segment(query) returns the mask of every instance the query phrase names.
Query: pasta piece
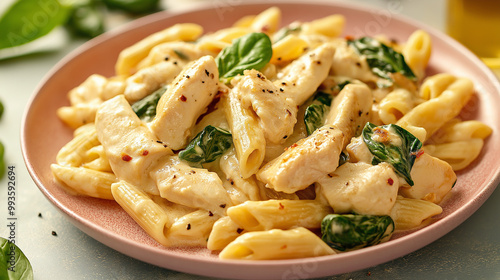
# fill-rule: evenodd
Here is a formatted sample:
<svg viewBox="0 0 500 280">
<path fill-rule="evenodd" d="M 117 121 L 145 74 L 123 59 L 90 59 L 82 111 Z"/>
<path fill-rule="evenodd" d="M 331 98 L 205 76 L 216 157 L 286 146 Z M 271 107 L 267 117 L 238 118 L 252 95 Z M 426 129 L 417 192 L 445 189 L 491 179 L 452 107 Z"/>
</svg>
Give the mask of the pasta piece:
<svg viewBox="0 0 500 280">
<path fill-rule="evenodd" d="M 315 257 L 335 254 L 335 251 L 331 248 L 316 235 L 310 231 L 304 228 L 294 228 L 296 229 L 284 230 L 276 229 L 268 231 L 248 232 L 237 238 L 223 249 L 219 254 L 219 258 L 224 259 L 264 260 L 304 258 L 311 257 Z"/>
<path fill-rule="evenodd" d="M 329 173 L 335 171 L 339 163 L 339 157 L 343 147 L 344 136 L 343 132 L 330 126 L 326 125 L 316 130 L 308 137 L 300 140 L 288 148 L 285 152 L 275 159 L 263 166 L 257 174 L 257 178 L 271 188 L 277 191 L 288 193 L 293 193 L 306 188 L 317 180 Z"/>
<path fill-rule="evenodd" d="M 288 229 L 297 227 L 314 228 L 320 228 L 322 219 L 328 214 L 334 213 L 330 207 L 313 200 L 267 200 L 265 201 L 248 201 L 242 204 L 228 208 L 227 214 L 232 220 L 244 229 L 248 231 L 258 231 L 276 229 Z"/>
<path fill-rule="evenodd" d="M 162 143 L 159 143 L 152 133 L 133 111 L 123 95 L 119 95 L 103 103 L 97 113 L 95 124 L 98 138 L 100 142 L 103 146 L 112 169 L 118 178 L 140 188 L 150 194 L 159 195 L 155 182 L 150 178 L 149 173 L 155 166 L 162 157 L 168 156 L 173 154 L 172 150 Z"/>
<path fill-rule="evenodd" d="M 416 104 L 412 93 L 405 89 L 397 88 L 382 99 L 378 107 L 378 114 L 380 118 L 384 124 L 396 123 L 399 119 L 414 108 Z"/>
<path fill-rule="evenodd" d="M 425 145 L 423 150 L 433 156 L 443 160 L 450 164 L 454 171 L 458 171 L 463 169 L 470 165 L 479 155 L 482 149 L 484 143 L 483 139 L 473 138 L 469 140 L 447 143 L 432 145 Z"/>
<path fill-rule="evenodd" d="M 100 145 L 94 123 L 83 126 L 79 131 L 74 133 L 74 138 L 60 149 L 56 157 L 56 161 L 59 165 L 75 167 L 79 167 L 83 164 L 88 161 L 88 156 L 87 152 L 94 147 Z"/>
<path fill-rule="evenodd" d="M 469 100 L 473 94 L 473 84 L 469 79 L 461 78 L 455 81 L 446 88 L 438 97 L 422 103 L 406 114 L 396 123 L 404 128 L 409 125 L 420 127 L 424 128 L 427 132 L 427 139 L 444 124 L 453 118 L 456 117 Z"/>
<path fill-rule="evenodd" d="M 82 166 L 83 167 L 99 171 L 108 172 L 113 172 L 109 163 L 109 161 L 106 156 L 104 149 L 102 145 L 98 145 L 93 147 L 87 151 L 88 161 L 88 162 L 83 163 Z"/>
<path fill-rule="evenodd" d="M 150 175 L 156 183 L 160 196 L 172 202 L 187 206 L 195 209 L 199 208 L 204 209 L 220 216 L 225 216 L 226 208 L 232 206 L 231 201 L 225 190 L 219 177 L 214 172 L 210 172 L 206 169 L 197 168 L 193 168 L 183 162 L 176 156 L 172 156 L 165 159 L 165 161 L 158 165 L 157 168 L 151 171 Z"/>
<path fill-rule="evenodd" d="M 200 38 L 197 42 L 197 47 L 203 50 L 208 50 L 206 51 L 217 53 L 226 47 L 232 44 L 232 41 L 238 38 L 251 32 L 251 28 L 233 27 L 222 29 L 211 34 L 207 34 Z"/>
<path fill-rule="evenodd" d="M 233 90 L 226 95 L 221 97 L 221 101 L 223 105 L 233 138 L 233 142 L 240 167 L 240 171 L 243 178 L 248 178 L 257 172 L 261 165 L 264 159 L 265 153 L 266 142 L 263 130 L 259 125 L 257 118 L 250 109 L 244 108 Z"/>
<path fill-rule="evenodd" d="M 203 28 L 199 25 L 191 23 L 184 23 L 180 24 L 176 24 L 159 32 L 152 34 L 131 46 L 124 49 L 120 53 L 115 66 L 116 75 L 121 75 L 128 76 L 135 73 L 137 64 L 147 56 L 153 47 L 162 43 L 166 42 L 179 40 L 184 41 L 194 41 L 202 34 Z"/>
<path fill-rule="evenodd" d="M 58 182 L 61 182 L 64 186 L 68 187 L 71 192 L 92 197 L 112 200 L 113 198 L 111 191 L 111 184 L 117 182 L 117 178 L 113 173 L 98 171 L 81 167 L 62 166 L 57 164 L 52 164 L 51 169 L 52 173 Z"/>
<path fill-rule="evenodd" d="M 401 196 L 398 196 L 390 214 L 395 224 L 395 230 L 406 230 L 415 228 L 422 225 L 424 221 L 425 221 L 434 216 L 442 213 L 442 209 L 440 206 L 428 201 L 424 200 L 409 198 L 405 198 Z"/>
<path fill-rule="evenodd" d="M 448 73 L 440 73 L 429 77 L 425 79 L 421 86 L 419 91 L 420 97 L 426 100 L 434 99 L 438 97 L 453 83 L 458 79 L 454 76 Z"/>
<path fill-rule="evenodd" d="M 250 27 L 253 31 L 266 33 L 271 34 L 277 31 L 280 25 L 281 21 L 281 10 L 276 7 L 270 7 L 257 15 L 253 20 Z"/>
<path fill-rule="evenodd" d="M 88 77 L 83 83 L 78 86 L 74 88 L 68 93 L 68 97 L 71 105 L 75 105 L 85 103 L 89 103 L 95 100 L 100 100 L 101 95 L 104 90 L 104 88 L 108 81 L 106 77 L 97 74 L 93 74 Z"/>
<path fill-rule="evenodd" d="M 479 121 L 475 120 L 461 121 L 458 119 L 454 119 L 447 123 L 430 138 L 427 143 L 437 144 L 442 143 L 449 143 L 459 141 L 466 141 L 474 138 L 485 139 L 492 133 L 492 129 L 487 125 Z"/>
<path fill-rule="evenodd" d="M 333 55 L 335 50 L 332 44 L 324 44 L 309 52 L 305 53 L 300 57 L 289 64 L 277 75 L 279 79 L 275 81 L 275 85 L 290 98 L 293 100 L 294 104 L 299 105 L 303 104 L 317 89 L 323 80 L 327 77 L 333 61 Z"/>
<path fill-rule="evenodd" d="M 308 46 L 307 42 L 295 35 L 291 34 L 273 44 L 273 54 L 270 63 L 276 64 L 287 63 L 301 56 L 304 52 Z"/>
<path fill-rule="evenodd" d="M 398 193 L 399 183 L 398 177 L 389 164 L 385 163 L 381 163 L 377 165 L 373 165 L 366 163 L 360 162 L 358 163 L 346 163 L 341 166 L 334 172 L 318 180 L 317 185 L 319 189 L 318 193 L 325 197 L 335 213 L 349 213 L 354 212 L 359 214 L 376 215 L 388 215 L 394 205 Z"/>
<path fill-rule="evenodd" d="M 174 150 L 183 149 L 187 143 L 191 132 L 191 128 L 195 123 L 199 116 L 204 113 L 218 91 L 218 73 L 217 66 L 213 57 L 209 56 L 204 56 L 189 66 L 180 74 L 177 77 L 172 84 L 162 96 L 158 102 L 156 115 L 149 125 L 150 129 L 155 133 L 158 138 Z"/>
<path fill-rule="evenodd" d="M 457 178 L 455 173 L 450 165 L 444 161 L 425 153 L 416 159 L 412 168 L 410 174 L 415 184 L 411 187 L 405 184 L 402 184 L 399 193 L 406 197 L 426 200 L 434 203 L 439 204 L 451 189 L 455 183 Z"/>
<path fill-rule="evenodd" d="M 227 181 L 232 188 L 236 189 L 238 193 L 242 193 L 246 199 L 238 201 L 241 203 L 247 200 L 253 200 L 251 201 L 261 200 L 259 189 L 259 187 L 254 177 L 245 178 L 241 175 L 240 166 L 237 158 L 235 149 L 232 148 L 222 156 L 220 160 L 220 168 L 224 173 Z M 229 192 L 231 196 L 232 192 Z"/>
<path fill-rule="evenodd" d="M 171 244 L 176 244 L 176 246 L 188 246 L 192 247 L 197 246 L 207 247 L 207 240 L 214 224 L 220 217 L 206 210 L 196 210 L 177 219 L 175 221 L 170 227 L 166 234 L 166 237 Z"/>
<path fill-rule="evenodd" d="M 224 216 L 216 221 L 213 226 L 212 230 L 210 233 L 207 244 L 207 248 L 210 250 L 215 251 L 224 249 L 227 245 L 236 239 L 236 238 L 247 231 L 242 228 L 236 223 L 228 216 Z"/>
<path fill-rule="evenodd" d="M 292 134 L 294 125 L 296 122 L 297 106 L 287 99 L 287 95 L 282 93 L 278 87 L 277 87 L 261 73 L 256 70 L 245 70 L 243 76 L 232 90 L 241 101 L 243 107 L 252 109 L 258 117 L 259 124 L 262 128 L 266 139 L 273 143 L 281 143 L 285 141 L 288 136 Z"/>
<path fill-rule="evenodd" d="M 166 61 L 171 61 L 178 64 L 180 63 L 184 65 L 186 63 L 198 59 L 203 56 L 209 54 L 209 53 L 200 49 L 196 43 L 190 42 L 176 41 L 174 42 L 168 42 L 157 45 L 153 47 L 146 58 L 139 62 L 137 68 L 140 69 L 146 68 L 161 62 Z"/>
<path fill-rule="evenodd" d="M 145 193 L 136 187 L 124 181 L 119 181 L 111 186 L 112 193 L 115 200 L 144 230 L 151 237 L 164 246 L 172 246 L 171 242 L 167 239 L 165 235 L 173 221 L 164 209 L 157 204 Z"/>
<path fill-rule="evenodd" d="M 406 62 L 414 73 L 419 79 L 423 78 L 425 75 L 425 70 L 428 64 L 431 55 L 432 45 L 430 35 L 426 32 L 422 30 L 417 30 L 411 34 L 404 46 L 402 52 Z"/>
<path fill-rule="evenodd" d="M 72 106 L 66 106 L 58 108 L 56 112 L 58 117 L 67 125 L 71 128 L 75 129 L 83 125 L 94 122 L 96 113 L 101 103 L 93 102 L 95 103 L 85 103 L 79 104 Z"/>
<path fill-rule="evenodd" d="M 340 36 L 344 28 L 345 24 L 345 17 L 339 14 L 336 14 L 306 22 L 301 25 L 301 34 L 318 34 L 330 37 L 336 37 Z"/>
</svg>

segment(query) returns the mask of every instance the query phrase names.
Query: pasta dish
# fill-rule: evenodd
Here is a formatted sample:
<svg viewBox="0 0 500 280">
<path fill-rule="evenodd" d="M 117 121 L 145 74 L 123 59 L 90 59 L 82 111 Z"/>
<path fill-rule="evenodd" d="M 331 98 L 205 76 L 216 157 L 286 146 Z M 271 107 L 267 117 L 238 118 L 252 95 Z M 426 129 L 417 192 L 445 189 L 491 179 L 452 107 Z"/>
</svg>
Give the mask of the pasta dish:
<svg viewBox="0 0 500 280">
<path fill-rule="evenodd" d="M 389 40 L 390 34 L 357 38 L 342 35 L 345 22 L 344 16 L 337 14 L 306 22 L 297 21 L 281 27 L 281 11 L 274 6 L 256 15 L 245 16 L 227 28 L 205 33 L 202 26 L 192 23 L 179 23 L 153 34 L 122 50 L 115 64 L 115 75 L 109 78 L 95 73 L 68 93 L 70 105 L 57 109 L 58 118 L 74 130 L 74 138 L 61 148 L 51 168 L 55 180 L 70 193 L 115 201 L 154 239 L 165 247 L 206 247 L 223 259 L 257 260 L 303 258 L 335 254 L 358 249 L 388 241 L 394 232 L 422 228 L 442 212 L 441 204 L 457 181 L 456 172 L 474 163 L 492 129 L 480 121 L 461 118 L 460 113 L 474 94 L 474 85 L 470 79 L 443 73 L 427 76 L 426 71 L 432 48 L 431 36 L 422 30 L 415 30 L 404 43 Z"/>
</svg>

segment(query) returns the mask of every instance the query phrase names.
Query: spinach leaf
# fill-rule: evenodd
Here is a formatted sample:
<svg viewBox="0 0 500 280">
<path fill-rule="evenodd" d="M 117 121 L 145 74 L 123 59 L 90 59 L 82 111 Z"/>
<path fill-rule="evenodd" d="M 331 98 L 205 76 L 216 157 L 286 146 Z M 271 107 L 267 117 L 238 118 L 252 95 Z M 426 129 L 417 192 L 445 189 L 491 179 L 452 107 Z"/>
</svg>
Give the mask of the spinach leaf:
<svg viewBox="0 0 500 280">
<path fill-rule="evenodd" d="M 131 106 L 133 110 L 137 115 L 140 119 L 146 122 L 151 121 L 155 117 L 156 113 L 156 109 L 158 102 L 161 97 L 165 92 L 167 90 L 167 86 L 164 86 L 151 94 L 136 102 Z"/>
<path fill-rule="evenodd" d="M 22 251 L 13 243 L 6 239 L 0 237 L 0 279 L 11 280 L 16 280 L 20 279 L 27 280 L 33 280 L 33 272 L 32 267 L 29 261 Z"/>
<path fill-rule="evenodd" d="M 395 228 L 394 222 L 390 216 L 359 215 L 355 214 L 346 214 L 342 215 L 338 214 L 328 214 L 322 221 L 321 226 L 322 240 L 326 242 L 330 247 L 340 251 L 348 251 L 378 244 L 390 238 Z"/>
<path fill-rule="evenodd" d="M 0 19 L 0 49 L 13 47 L 25 44 L 46 35 L 56 27 L 65 23 L 69 15 L 70 10 L 68 6 L 62 5 L 59 1 L 53 0 L 49 1 L 29 0 L 19 0 L 11 5 Z"/>
<path fill-rule="evenodd" d="M 331 104 L 332 100 L 333 99 L 331 95 L 323 92 L 317 92 L 314 97 L 312 103 L 306 108 L 304 118 L 304 122 L 306 126 L 306 130 L 308 135 L 312 134 L 315 130 L 323 125 Z"/>
<path fill-rule="evenodd" d="M 159 10 L 159 0 L 103 0 L 106 6 L 113 9 L 117 9 L 125 11 L 131 13 L 136 14 L 140 14 L 154 12 Z"/>
<path fill-rule="evenodd" d="M 392 78 L 388 74 L 398 72 L 400 73 L 409 79 L 415 81 L 416 77 L 405 61 L 403 54 L 397 52 L 392 48 L 375 39 L 368 37 L 363 37 L 357 40 L 348 40 L 348 44 L 356 50 L 361 55 L 366 55 L 367 62 L 373 73 L 383 78 L 393 82 Z"/>
<path fill-rule="evenodd" d="M 102 34 L 105 30 L 104 18 L 104 14 L 101 5 L 97 1 L 93 0 L 80 0 L 73 3 L 71 13 L 67 22 L 66 25 L 74 34 L 92 38 Z"/>
<path fill-rule="evenodd" d="M 362 134 L 363 140 L 374 157 L 371 163 L 375 165 L 381 162 L 386 162 L 392 165 L 396 173 L 404 178 L 410 186 L 414 185 L 410 173 L 415 160 L 422 146 L 422 142 L 408 131 L 394 124 L 378 126 L 368 122 L 363 129 Z"/>
<path fill-rule="evenodd" d="M 231 78 L 243 73 L 244 70 L 254 69 L 259 70 L 269 62 L 272 56 L 272 44 L 270 39 L 265 33 L 250 33 L 232 41 L 232 45 L 225 48 L 217 55 L 216 60 L 219 72 L 220 79 L 226 79 Z"/>
<path fill-rule="evenodd" d="M 232 146 L 232 137 L 231 133 L 223 129 L 210 125 L 206 127 L 192 139 L 185 149 L 179 152 L 179 158 L 190 163 L 193 167 L 201 167 L 202 163 L 207 163 L 215 161 L 219 157 Z"/>
<path fill-rule="evenodd" d="M 277 31 L 274 37 L 275 42 L 277 42 L 281 40 L 287 36 L 291 34 L 296 34 L 300 32 L 302 28 L 300 25 L 295 25 L 297 26 L 288 26 L 284 27 Z"/>
</svg>

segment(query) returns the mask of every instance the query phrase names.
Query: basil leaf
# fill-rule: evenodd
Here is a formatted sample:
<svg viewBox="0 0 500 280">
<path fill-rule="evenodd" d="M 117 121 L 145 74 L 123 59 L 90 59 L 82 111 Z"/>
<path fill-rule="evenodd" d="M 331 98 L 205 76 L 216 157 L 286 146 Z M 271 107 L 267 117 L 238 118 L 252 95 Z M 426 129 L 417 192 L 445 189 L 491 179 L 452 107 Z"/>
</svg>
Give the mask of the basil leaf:
<svg viewBox="0 0 500 280">
<path fill-rule="evenodd" d="M 392 165 L 396 173 L 405 179 L 410 186 L 415 185 L 411 178 L 410 172 L 418 153 L 422 147 L 422 142 L 408 131 L 394 124 L 378 126 L 368 122 L 363 129 L 362 134 L 363 140 L 374 157 L 371 163 L 375 165 L 381 162 L 386 162 Z"/>
<path fill-rule="evenodd" d="M 46 35 L 56 27 L 65 23 L 68 17 L 70 9 L 66 6 L 55 0 L 48 1 L 30 0 L 18 0 L 8 9 L 0 19 L 0 49 L 13 47 L 25 44 Z"/>
<path fill-rule="evenodd" d="M 342 215 L 338 214 L 328 214 L 322 221 L 321 226 L 322 240 L 326 242 L 330 247 L 340 251 L 348 251 L 378 244 L 390 238 L 395 228 L 394 222 L 390 216 L 359 215 L 353 214 L 346 214 Z"/>
<path fill-rule="evenodd" d="M 232 137 L 231 133 L 223 129 L 209 125 L 194 137 L 185 149 L 179 152 L 179 158 L 190 163 L 191 166 L 200 167 L 203 163 L 207 163 L 215 161 L 219 157 L 232 146 Z"/>
<path fill-rule="evenodd" d="M 243 74 L 244 70 L 254 69 L 259 70 L 269 62 L 272 56 L 272 44 L 270 39 L 265 33 L 250 33 L 232 41 L 232 45 L 225 48 L 217 55 L 216 60 L 219 72 L 220 79 L 225 79 L 234 77 Z"/>
<path fill-rule="evenodd" d="M 331 95 L 323 92 L 317 92 L 314 97 L 311 105 L 306 108 L 304 118 L 304 122 L 306 126 L 306 130 L 308 135 L 312 134 L 317 128 L 323 126 L 325 119 L 330 107 L 332 100 L 333 99 Z"/>
<path fill-rule="evenodd" d="M 274 36 L 275 42 L 277 42 L 281 40 L 287 36 L 291 34 L 296 34 L 300 32 L 302 28 L 300 25 L 296 25 L 298 26 L 290 26 L 284 27 L 277 31 L 275 35 Z"/>
<path fill-rule="evenodd" d="M 146 122 L 151 121 L 155 117 L 157 104 L 162 95 L 164 94 L 167 89 L 167 86 L 164 86 L 156 91 L 131 105 L 132 109 L 140 119 Z"/>
<path fill-rule="evenodd" d="M 131 13 L 136 14 L 140 14 L 154 12 L 160 10 L 159 6 L 160 0 L 103 0 L 106 6 L 113 9 L 117 9 Z"/>
<path fill-rule="evenodd" d="M 368 37 L 363 37 L 357 40 L 348 40 L 348 44 L 356 50 L 361 55 L 366 56 L 367 62 L 373 73 L 383 78 L 393 82 L 392 78 L 388 74 L 398 72 L 414 82 L 417 78 L 405 61 L 404 56 L 400 53 L 397 52 L 392 48 L 375 39 Z"/>
<path fill-rule="evenodd" d="M 13 243 L 6 239 L 0 237 L 0 279 L 11 280 L 16 280 L 20 279 L 27 280 L 33 280 L 33 272 L 32 267 L 29 261 L 22 251 Z"/>
<path fill-rule="evenodd" d="M 74 34 L 92 38 L 104 33 L 105 29 L 104 18 L 104 14 L 101 5 L 94 0 L 82 0 L 74 3 L 72 7 L 71 14 L 66 25 Z"/>
</svg>

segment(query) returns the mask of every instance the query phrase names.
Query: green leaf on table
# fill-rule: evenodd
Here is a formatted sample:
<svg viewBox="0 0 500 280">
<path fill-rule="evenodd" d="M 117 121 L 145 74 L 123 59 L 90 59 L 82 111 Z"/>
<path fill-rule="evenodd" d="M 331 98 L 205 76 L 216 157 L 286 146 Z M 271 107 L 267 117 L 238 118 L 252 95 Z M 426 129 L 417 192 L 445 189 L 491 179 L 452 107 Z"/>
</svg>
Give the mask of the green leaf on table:
<svg viewBox="0 0 500 280">
<path fill-rule="evenodd" d="M 371 37 L 363 37 L 356 40 L 348 40 L 348 44 L 356 50 L 361 55 L 367 56 L 366 57 L 367 62 L 373 73 L 392 82 L 393 80 L 388 73 L 394 73 L 398 72 L 409 79 L 415 82 L 416 77 L 405 61 L 404 56 L 400 53 L 397 52 L 392 48 Z"/>
<path fill-rule="evenodd" d="M 93 0 L 77 0 L 72 5 L 71 13 L 66 24 L 66 25 L 74 34 L 86 37 L 92 38 L 97 36 L 105 32 L 104 14 L 103 7 L 100 2 Z"/>
<path fill-rule="evenodd" d="M 62 5 L 58 0 L 48 0 L 44 1 L 34 0 L 18 0 L 10 6 L 0 19 L 0 49 L 10 48 L 28 43 L 47 34 L 56 27 L 64 24 L 67 20 L 70 10 L 68 6 Z"/>
<path fill-rule="evenodd" d="M 107 7 L 124 11 L 134 14 L 139 14 L 155 12 L 160 10 L 159 6 L 160 0 L 102 0 Z"/>
<path fill-rule="evenodd" d="M 219 72 L 220 79 L 225 79 L 234 77 L 243 74 L 244 70 L 254 69 L 259 70 L 269 62 L 272 56 L 272 44 L 270 39 L 266 34 L 253 32 L 255 33 L 250 33 L 234 40 L 232 44 L 224 49 L 217 55 L 216 60 Z"/>
<path fill-rule="evenodd" d="M 0 237 L 0 279 L 11 280 L 33 280 L 33 272 L 32 267 L 28 259 L 20 249 L 13 243 L 6 239 Z"/>
<path fill-rule="evenodd" d="M 190 163 L 191 166 L 197 167 L 201 167 L 203 163 L 207 163 L 215 161 L 218 158 L 227 150 L 232 146 L 232 135 L 230 132 L 220 128 L 210 125 L 207 126 L 199 133 L 194 137 L 185 149 L 179 152 L 179 158 Z"/>
<path fill-rule="evenodd" d="M 422 146 L 422 142 L 408 131 L 397 125 L 393 124 L 378 126 L 368 122 L 363 129 L 362 134 L 363 139 L 368 148 L 373 155 L 372 164 L 376 165 L 381 162 L 386 162 L 393 166 L 396 173 L 405 179 L 410 186 L 414 185 L 410 173 L 415 160 L 421 151 Z"/>
</svg>

